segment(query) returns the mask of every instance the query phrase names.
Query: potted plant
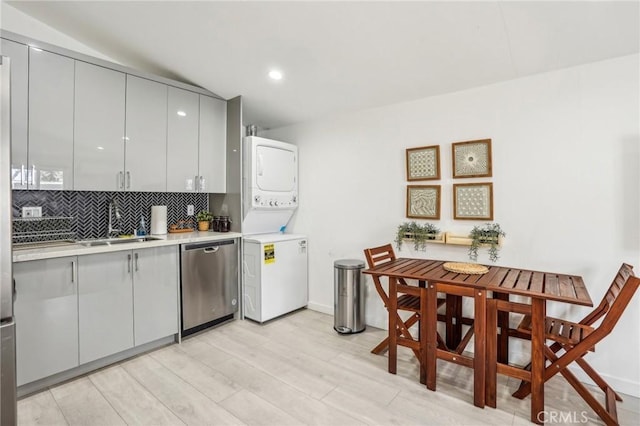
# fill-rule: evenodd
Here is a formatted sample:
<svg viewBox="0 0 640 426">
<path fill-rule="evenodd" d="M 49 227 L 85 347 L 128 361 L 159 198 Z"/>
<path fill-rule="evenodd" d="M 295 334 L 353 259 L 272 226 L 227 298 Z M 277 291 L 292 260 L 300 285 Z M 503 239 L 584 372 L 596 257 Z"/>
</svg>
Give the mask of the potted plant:
<svg viewBox="0 0 640 426">
<path fill-rule="evenodd" d="M 477 261 L 479 247 L 483 245 L 488 245 L 489 258 L 492 262 L 496 262 L 499 258 L 498 254 L 499 250 L 499 238 L 506 236 L 505 232 L 503 231 L 498 223 L 488 223 L 482 226 L 474 226 L 474 227 L 469 235 L 472 241 L 469 250 L 469 257 L 473 262 Z"/>
<path fill-rule="evenodd" d="M 402 223 L 398 226 L 395 241 L 398 250 L 400 250 L 404 240 L 412 240 L 414 244 L 414 249 L 423 251 L 426 250 L 426 242 L 430 240 L 435 240 L 439 230 L 434 224 L 428 223 L 421 225 L 414 221 Z"/>
<path fill-rule="evenodd" d="M 208 231 L 209 229 L 210 222 L 213 218 L 213 216 L 210 212 L 206 210 L 201 210 L 196 216 L 196 218 L 198 222 L 198 230 L 201 231 Z"/>
</svg>

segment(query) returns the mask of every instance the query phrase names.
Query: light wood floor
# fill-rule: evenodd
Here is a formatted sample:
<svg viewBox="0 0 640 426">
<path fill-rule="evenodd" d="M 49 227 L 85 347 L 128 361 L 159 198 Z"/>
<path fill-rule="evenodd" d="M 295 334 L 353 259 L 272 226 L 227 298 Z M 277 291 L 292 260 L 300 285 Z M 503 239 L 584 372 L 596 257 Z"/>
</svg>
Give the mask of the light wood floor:
<svg viewBox="0 0 640 426">
<path fill-rule="evenodd" d="M 419 384 L 417 362 L 411 352 L 399 349 L 398 375 L 387 374 L 387 356 L 373 355 L 368 351 L 386 335 L 386 331 L 372 328 L 361 334 L 339 336 L 333 329 L 333 317 L 312 311 L 303 310 L 264 325 L 246 321 L 236 321 L 208 331 L 184 341 L 120 363 L 20 400 L 18 404 L 19 425 L 121 425 L 207 425 L 247 424 L 252 425 L 358 425 L 440 425 L 450 424 L 479 425 L 529 425 L 529 398 L 521 401 L 509 396 L 518 384 L 513 379 L 499 378 L 498 409 L 479 409 L 472 405 L 472 375 L 470 370 L 443 362 L 438 364 L 438 391 L 433 393 Z M 600 424 L 599 419 L 563 379 L 558 376 L 546 385 L 546 410 L 572 414 L 578 424 L 583 423 L 582 411 L 588 418 L 587 424 Z M 617 406 L 621 424 L 638 424 L 640 417 L 640 399 L 629 397 Z"/>
</svg>

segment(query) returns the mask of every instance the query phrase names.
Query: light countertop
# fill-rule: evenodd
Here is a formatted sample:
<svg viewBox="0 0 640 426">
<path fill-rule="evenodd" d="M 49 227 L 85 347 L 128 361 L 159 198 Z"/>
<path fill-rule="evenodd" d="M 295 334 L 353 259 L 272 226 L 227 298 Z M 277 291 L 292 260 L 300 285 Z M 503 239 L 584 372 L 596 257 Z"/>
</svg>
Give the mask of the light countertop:
<svg viewBox="0 0 640 426">
<path fill-rule="evenodd" d="M 216 232 L 202 232 L 197 231 L 189 233 L 180 233 L 161 235 L 149 235 L 152 237 L 161 239 L 141 242 L 124 243 L 109 245 L 103 245 L 88 247 L 79 243 L 73 243 L 52 247 L 48 247 L 17 249 L 13 249 L 13 262 L 20 262 L 70 256 L 75 256 L 129 250 L 141 249 L 154 247 L 221 240 L 233 239 L 242 237 L 242 233 L 228 232 L 224 233 Z"/>
</svg>

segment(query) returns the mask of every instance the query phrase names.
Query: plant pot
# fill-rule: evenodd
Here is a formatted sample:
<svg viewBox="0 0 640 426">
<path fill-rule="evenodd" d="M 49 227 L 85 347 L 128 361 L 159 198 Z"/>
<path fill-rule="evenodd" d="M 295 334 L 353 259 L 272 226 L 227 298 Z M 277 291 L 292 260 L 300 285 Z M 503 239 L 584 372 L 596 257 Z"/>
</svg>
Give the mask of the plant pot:
<svg viewBox="0 0 640 426">
<path fill-rule="evenodd" d="M 208 231 L 210 222 L 208 221 L 199 221 L 198 224 L 198 230 L 201 231 Z"/>
</svg>

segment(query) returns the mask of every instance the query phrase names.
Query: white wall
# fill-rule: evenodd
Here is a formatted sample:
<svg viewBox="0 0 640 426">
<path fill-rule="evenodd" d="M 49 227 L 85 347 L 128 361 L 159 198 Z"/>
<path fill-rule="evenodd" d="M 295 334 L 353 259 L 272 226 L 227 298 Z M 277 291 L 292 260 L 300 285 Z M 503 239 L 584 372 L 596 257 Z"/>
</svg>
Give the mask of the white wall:
<svg viewBox="0 0 640 426">
<path fill-rule="evenodd" d="M 101 53 L 39 21 L 2 1 L 0 8 L 0 21 L 2 29 L 16 33 L 29 38 L 51 44 L 108 61 L 119 63 L 109 57 Z"/>
<path fill-rule="evenodd" d="M 451 94 L 359 112 L 269 131 L 265 136 L 298 144 L 300 149 L 300 207 L 293 220 L 290 231 L 309 235 L 310 308 L 331 313 L 333 308 L 333 261 L 342 258 L 364 258 L 362 249 L 393 241 L 396 226 L 405 220 L 405 148 L 439 144 L 441 148 L 442 219 L 436 223 L 443 230 L 467 232 L 478 222 L 452 221 L 451 142 L 491 138 L 493 150 L 494 218 L 508 232 L 498 264 L 582 275 L 596 305 L 623 261 L 636 266 L 640 275 L 640 122 L 638 54 Z M 589 356 L 597 370 L 610 378 L 619 391 L 640 396 L 640 330 L 640 294 L 637 295 L 606 344 Z M 386 328 L 386 313 L 367 277 L 367 324 Z M 466 248 L 432 244 L 425 253 L 402 252 L 406 255 L 467 261 Z M 549 303 L 548 313 L 580 320 L 589 309 Z M 484 252 L 479 262 L 490 262 Z"/>
</svg>

